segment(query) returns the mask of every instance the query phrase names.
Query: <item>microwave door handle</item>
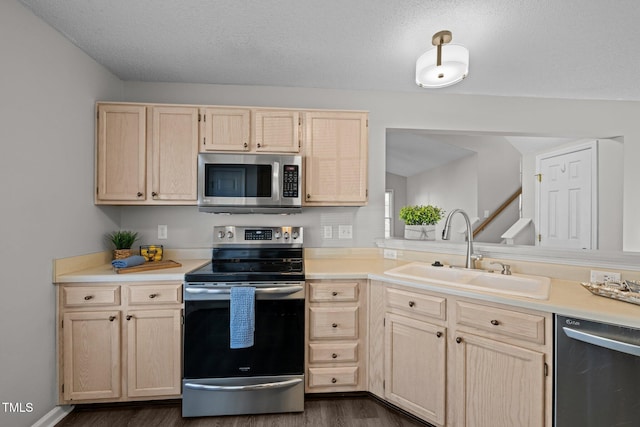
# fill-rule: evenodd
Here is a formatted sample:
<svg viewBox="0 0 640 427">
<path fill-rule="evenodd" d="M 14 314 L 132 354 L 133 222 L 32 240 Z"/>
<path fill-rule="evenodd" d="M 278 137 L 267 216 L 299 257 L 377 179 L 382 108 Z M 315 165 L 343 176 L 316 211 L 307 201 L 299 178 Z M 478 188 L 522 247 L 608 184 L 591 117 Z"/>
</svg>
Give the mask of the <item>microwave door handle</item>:
<svg viewBox="0 0 640 427">
<path fill-rule="evenodd" d="M 567 336 L 576 340 L 591 344 L 612 350 L 636 356 L 640 356 L 640 346 L 621 341 L 615 340 L 573 329 L 566 327 L 561 328 Z"/>
<path fill-rule="evenodd" d="M 257 288 L 256 290 L 256 294 L 292 294 L 303 290 L 303 286 L 287 286 L 285 287 Z M 192 294 L 230 294 L 231 290 L 229 288 L 221 289 L 203 289 L 185 288 L 185 292 Z"/>
<path fill-rule="evenodd" d="M 246 391 L 266 389 L 275 389 L 289 387 L 296 385 L 303 381 L 299 378 L 292 379 L 278 382 L 273 382 L 260 384 L 239 386 L 224 386 L 210 385 L 191 383 L 185 383 L 184 387 L 197 390 L 216 391 Z"/>
<path fill-rule="evenodd" d="M 283 178 L 282 172 L 280 168 L 280 162 L 276 161 L 273 164 L 272 188 L 274 190 L 274 194 L 272 196 L 275 203 L 281 200 L 280 187 L 280 183 Z"/>
</svg>

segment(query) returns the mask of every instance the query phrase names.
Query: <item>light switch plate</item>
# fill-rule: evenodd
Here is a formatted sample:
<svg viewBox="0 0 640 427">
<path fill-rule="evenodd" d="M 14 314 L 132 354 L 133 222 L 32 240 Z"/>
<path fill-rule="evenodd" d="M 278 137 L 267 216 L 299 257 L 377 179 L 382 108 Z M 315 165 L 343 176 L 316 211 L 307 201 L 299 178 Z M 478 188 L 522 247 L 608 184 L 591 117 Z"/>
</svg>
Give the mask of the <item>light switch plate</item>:
<svg viewBox="0 0 640 427">
<path fill-rule="evenodd" d="M 591 270 L 590 281 L 595 283 L 600 281 L 600 283 L 610 281 L 620 281 L 621 277 L 620 273 L 616 272 L 609 272 L 605 271 Z"/>
</svg>

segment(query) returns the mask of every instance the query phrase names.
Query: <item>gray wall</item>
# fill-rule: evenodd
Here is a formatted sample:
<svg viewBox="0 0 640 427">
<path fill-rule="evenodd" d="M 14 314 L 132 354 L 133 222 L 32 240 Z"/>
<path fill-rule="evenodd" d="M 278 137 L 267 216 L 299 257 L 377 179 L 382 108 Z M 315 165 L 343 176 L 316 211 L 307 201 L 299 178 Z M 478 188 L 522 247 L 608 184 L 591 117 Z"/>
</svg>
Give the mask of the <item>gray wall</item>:
<svg viewBox="0 0 640 427">
<path fill-rule="evenodd" d="M 2 287 L 0 302 L 0 402 L 31 404 L 33 411 L 15 414 L 5 412 L 5 405 L 0 406 L 0 426 L 29 426 L 50 411 L 56 403 L 55 313 L 55 288 L 52 284 L 52 259 L 103 250 L 102 233 L 117 228 L 119 213 L 117 209 L 98 209 L 92 205 L 94 149 L 94 104 L 97 99 L 120 97 L 122 83 L 16 1 L 4 0 L 0 2 L 0 150 L 0 199 L 2 203 L 0 229 L 0 283 Z"/>
</svg>

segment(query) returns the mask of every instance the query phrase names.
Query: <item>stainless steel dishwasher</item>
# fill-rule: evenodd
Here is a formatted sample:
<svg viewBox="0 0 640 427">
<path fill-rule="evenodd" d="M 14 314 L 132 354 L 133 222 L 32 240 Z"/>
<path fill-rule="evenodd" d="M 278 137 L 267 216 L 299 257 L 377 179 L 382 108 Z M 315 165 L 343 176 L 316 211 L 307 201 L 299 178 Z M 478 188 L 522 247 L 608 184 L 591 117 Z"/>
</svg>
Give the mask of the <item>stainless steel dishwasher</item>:
<svg viewBox="0 0 640 427">
<path fill-rule="evenodd" d="M 557 315 L 556 320 L 555 347 L 555 407 L 554 418 L 556 427 L 591 427 L 640 426 L 640 329 L 636 329 Z"/>
</svg>

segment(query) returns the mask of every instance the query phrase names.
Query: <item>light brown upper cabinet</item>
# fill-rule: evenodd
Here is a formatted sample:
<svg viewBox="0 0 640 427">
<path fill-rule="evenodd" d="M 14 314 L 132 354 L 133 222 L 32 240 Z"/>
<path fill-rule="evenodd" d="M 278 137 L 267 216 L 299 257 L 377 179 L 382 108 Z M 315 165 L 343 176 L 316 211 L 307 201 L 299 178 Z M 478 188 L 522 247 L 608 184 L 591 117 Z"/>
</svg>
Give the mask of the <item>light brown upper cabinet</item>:
<svg viewBox="0 0 640 427">
<path fill-rule="evenodd" d="M 201 125 L 200 152 L 215 151 L 228 151 L 241 152 L 250 150 L 250 121 L 251 113 L 250 109 L 234 108 L 200 108 L 201 120 Z"/>
<path fill-rule="evenodd" d="M 305 197 L 302 203 L 306 206 L 361 206 L 367 204 L 368 115 L 364 112 L 308 112 L 304 113 L 304 139 Z"/>
<path fill-rule="evenodd" d="M 97 158 L 97 181 L 96 204 L 196 204 L 197 198 L 198 109 L 193 107 L 165 106 L 141 106 L 121 104 L 98 104 Z"/>
<path fill-rule="evenodd" d="M 256 152 L 275 152 L 298 153 L 301 145 L 300 114 L 298 111 L 285 110 L 260 110 L 258 109 L 253 111 L 252 122 L 252 136 L 253 146 Z"/>
<path fill-rule="evenodd" d="M 103 104 L 98 106 L 97 129 L 97 153 L 96 178 L 97 184 L 96 203 L 122 201 L 145 201 L 146 181 L 146 106 Z"/>
</svg>

